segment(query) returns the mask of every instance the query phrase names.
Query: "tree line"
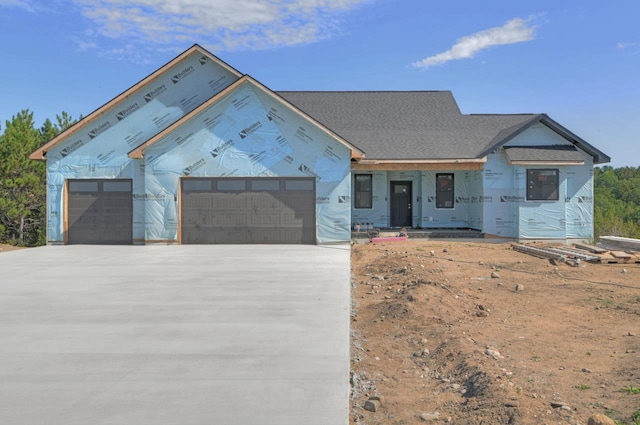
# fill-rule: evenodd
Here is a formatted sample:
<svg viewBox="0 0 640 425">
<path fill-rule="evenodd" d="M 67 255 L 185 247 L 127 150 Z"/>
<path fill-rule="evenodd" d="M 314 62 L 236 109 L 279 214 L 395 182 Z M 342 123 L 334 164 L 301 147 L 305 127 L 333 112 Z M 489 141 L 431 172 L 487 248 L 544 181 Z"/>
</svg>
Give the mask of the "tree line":
<svg viewBox="0 0 640 425">
<path fill-rule="evenodd" d="M 596 239 L 602 236 L 619 236 L 633 238 L 640 238 L 640 168 L 628 167 L 614 168 L 610 166 L 594 169 L 594 235 Z"/>
<path fill-rule="evenodd" d="M 57 116 L 54 123 L 48 118 L 41 127 L 37 127 L 31 111 L 23 110 L 5 122 L 3 131 L 0 135 L 0 242 L 20 246 L 38 246 L 46 243 L 46 164 L 42 161 L 29 160 L 29 154 L 77 122 L 66 111 Z"/>
<path fill-rule="evenodd" d="M 46 164 L 42 161 L 35 161 L 28 158 L 29 154 L 77 122 L 66 111 L 56 116 L 55 122 L 47 119 L 41 127 L 36 126 L 32 112 L 24 110 L 5 122 L 3 131 L 0 135 L 0 243 L 5 243 L 22 246 L 38 246 L 46 243 Z M 594 170 L 594 239 L 607 235 L 640 238 L 640 168 L 627 167 L 617 168 L 605 166 Z"/>
</svg>

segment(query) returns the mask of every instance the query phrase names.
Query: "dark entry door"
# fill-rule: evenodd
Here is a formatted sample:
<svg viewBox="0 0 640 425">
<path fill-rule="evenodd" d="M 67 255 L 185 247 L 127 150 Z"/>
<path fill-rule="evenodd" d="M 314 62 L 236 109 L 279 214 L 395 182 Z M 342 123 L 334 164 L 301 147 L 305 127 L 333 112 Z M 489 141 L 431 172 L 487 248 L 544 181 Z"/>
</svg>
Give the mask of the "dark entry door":
<svg viewBox="0 0 640 425">
<path fill-rule="evenodd" d="M 391 193 L 390 200 L 391 209 L 390 214 L 390 225 L 394 227 L 412 226 L 411 202 L 412 198 L 412 182 L 408 181 L 392 181 L 390 189 Z"/>
</svg>

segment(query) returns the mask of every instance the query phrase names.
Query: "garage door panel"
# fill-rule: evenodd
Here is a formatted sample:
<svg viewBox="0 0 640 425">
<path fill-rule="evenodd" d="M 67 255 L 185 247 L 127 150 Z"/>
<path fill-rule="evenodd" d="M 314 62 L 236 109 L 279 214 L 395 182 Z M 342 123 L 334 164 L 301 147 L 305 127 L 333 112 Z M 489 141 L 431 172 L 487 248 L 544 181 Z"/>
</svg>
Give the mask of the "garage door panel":
<svg viewBox="0 0 640 425">
<path fill-rule="evenodd" d="M 311 178 L 228 178 L 189 178 L 182 180 L 181 207 L 181 235 L 182 243 L 211 243 L 220 244 L 243 243 L 315 243 L 315 180 Z"/>
<path fill-rule="evenodd" d="M 256 196 L 250 199 L 250 203 L 251 207 L 255 208 L 268 210 L 271 209 L 279 209 L 282 207 L 282 203 L 272 194 L 256 194 Z"/>
<path fill-rule="evenodd" d="M 132 181 L 127 179 L 86 179 L 84 180 L 69 180 L 68 185 L 67 210 L 67 242 L 71 244 L 132 244 L 133 215 L 132 194 Z"/>
<path fill-rule="evenodd" d="M 80 210 L 86 210 L 90 208 L 97 208 L 96 202 L 98 202 L 98 198 L 92 195 L 76 194 L 75 197 L 75 201 L 72 207 L 70 204 L 69 208 Z"/>
<path fill-rule="evenodd" d="M 227 212 L 221 211 L 220 213 L 212 215 L 213 219 L 212 226 L 229 227 L 238 228 L 247 225 L 247 218 L 246 213 L 237 213 Z"/>
<path fill-rule="evenodd" d="M 281 224 L 281 215 L 277 213 L 265 213 L 258 211 L 258 214 L 253 214 L 249 217 L 249 225 L 253 227 L 268 226 L 273 226 Z"/>
</svg>

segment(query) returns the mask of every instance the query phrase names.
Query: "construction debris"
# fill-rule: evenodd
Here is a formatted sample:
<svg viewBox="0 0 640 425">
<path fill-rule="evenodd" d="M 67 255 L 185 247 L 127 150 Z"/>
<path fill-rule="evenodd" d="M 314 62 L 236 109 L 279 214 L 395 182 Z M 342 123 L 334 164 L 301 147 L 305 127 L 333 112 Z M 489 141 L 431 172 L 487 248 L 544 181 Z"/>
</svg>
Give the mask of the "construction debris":
<svg viewBox="0 0 640 425">
<path fill-rule="evenodd" d="M 640 263 L 640 256 L 632 251 L 626 252 L 618 250 L 612 250 L 581 244 L 576 244 L 572 247 L 561 245 L 538 245 L 534 246 L 522 244 L 512 244 L 512 249 L 527 254 L 541 258 L 548 258 L 551 264 L 555 265 L 561 262 L 576 267 L 580 266 L 582 261 L 593 263 L 609 264 L 630 263 Z"/>
<path fill-rule="evenodd" d="M 617 249 L 621 249 L 627 251 L 640 251 L 640 239 L 627 238 L 623 237 L 611 236 L 600 236 L 600 243 L 604 248 Z"/>
</svg>

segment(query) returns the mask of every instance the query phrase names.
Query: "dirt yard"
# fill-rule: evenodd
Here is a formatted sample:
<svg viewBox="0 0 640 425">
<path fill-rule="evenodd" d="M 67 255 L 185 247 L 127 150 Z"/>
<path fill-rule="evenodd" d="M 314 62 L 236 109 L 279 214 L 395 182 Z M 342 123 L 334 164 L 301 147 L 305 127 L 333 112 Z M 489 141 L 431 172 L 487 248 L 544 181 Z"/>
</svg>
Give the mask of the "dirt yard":
<svg viewBox="0 0 640 425">
<path fill-rule="evenodd" d="M 605 414 L 622 424 L 640 424 L 640 264 L 597 264 L 582 262 L 578 267 L 534 257 L 512 250 L 509 243 L 416 240 L 352 246 L 352 391 L 350 424 L 403 425 L 430 423 L 475 424 L 585 424 L 592 415 Z"/>
<path fill-rule="evenodd" d="M 21 249 L 23 249 L 24 248 L 17 247 L 10 245 L 4 244 L 0 244 L 0 253 L 5 252 Z"/>
</svg>

